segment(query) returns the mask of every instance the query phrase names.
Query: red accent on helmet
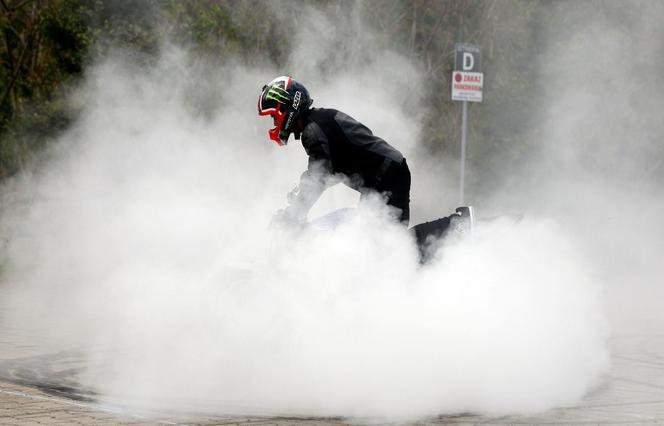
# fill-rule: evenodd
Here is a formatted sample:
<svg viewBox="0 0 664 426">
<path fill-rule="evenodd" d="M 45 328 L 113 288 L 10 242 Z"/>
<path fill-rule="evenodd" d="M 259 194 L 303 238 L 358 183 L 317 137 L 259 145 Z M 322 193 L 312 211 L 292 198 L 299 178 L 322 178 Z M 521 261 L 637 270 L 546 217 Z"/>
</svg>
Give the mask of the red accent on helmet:
<svg viewBox="0 0 664 426">
<path fill-rule="evenodd" d="M 263 109 L 262 102 L 263 92 L 259 95 L 258 102 L 258 111 L 259 115 L 264 116 L 268 115 L 272 116 L 275 122 L 275 126 L 269 130 L 269 138 L 280 146 L 284 146 L 285 142 L 281 140 L 280 133 L 288 111 L 282 111 L 282 104 L 277 104 L 275 108 L 271 108 Z M 292 82 L 292 78 L 289 75 L 284 87 L 284 90 L 288 90 Z M 270 88 L 267 85 L 264 90 Z"/>
</svg>

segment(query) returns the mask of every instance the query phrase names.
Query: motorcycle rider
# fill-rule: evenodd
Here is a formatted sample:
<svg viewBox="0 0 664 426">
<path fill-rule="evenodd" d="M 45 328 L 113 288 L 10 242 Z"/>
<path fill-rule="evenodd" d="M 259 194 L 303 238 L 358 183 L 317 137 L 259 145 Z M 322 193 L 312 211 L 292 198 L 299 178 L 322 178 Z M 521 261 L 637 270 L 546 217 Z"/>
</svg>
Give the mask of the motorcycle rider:
<svg viewBox="0 0 664 426">
<path fill-rule="evenodd" d="M 280 76 L 264 86 L 258 100 L 258 115 L 272 115 L 275 126 L 269 130 L 269 138 L 280 146 L 287 145 L 290 134 L 300 141 L 309 157 L 308 168 L 301 176 L 300 183 L 289 195 L 290 204 L 281 214 L 286 220 L 304 221 L 310 209 L 328 185 L 340 181 L 363 194 L 373 191 L 384 194 L 387 205 L 392 206 L 396 219 L 408 226 L 411 177 L 407 163 L 402 153 L 374 134 L 367 127 L 341 111 L 323 108 L 310 108 L 312 101 L 307 89 L 300 83 L 288 76 Z"/>
<path fill-rule="evenodd" d="M 304 148 L 309 157 L 308 168 L 301 176 L 300 183 L 289 195 L 289 206 L 278 214 L 279 221 L 303 223 L 310 209 L 328 185 L 340 181 L 364 194 L 373 191 L 383 194 L 387 205 L 391 206 L 396 219 L 408 227 L 411 177 L 407 163 L 402 153 L 374 134 L 367 127 L 341 111 L 323 108 L 311 108 L 312 100 L 307 89 L 300 83 L 289 76 L 279 76 L 264 86 L 258 99 L 258 112 L 260 116 L 271 115 L 275 126 L 269 130 L 269 138 L 280 146 L 286 145 L 291 134 L 297 139 L 301 139 Z M 450 228 L 462 233 L 471 233 L 474 221 L 472 207 L 458 207 L 452 215 L 417 225 L 411 228 L 420 251 L 420 262 L 426 263 L 437 240 L 445 235 Z"/>
</svg>

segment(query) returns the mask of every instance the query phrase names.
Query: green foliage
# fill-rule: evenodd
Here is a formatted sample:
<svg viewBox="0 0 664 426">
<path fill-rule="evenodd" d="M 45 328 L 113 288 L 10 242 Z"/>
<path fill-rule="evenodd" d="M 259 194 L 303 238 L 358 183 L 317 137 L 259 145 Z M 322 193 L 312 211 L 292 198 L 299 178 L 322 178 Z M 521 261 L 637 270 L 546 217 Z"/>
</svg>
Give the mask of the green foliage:
<svg viewBox="0 0 664 426">
<path fill-rule="evenodd" d="M 72 77 L 80 74 L 83 70 L 86 50 L 91 42 L 91 31 L 84 19 L 89 6 L 84 0 L 19 1 L 3 0 L 0 4 L 2 11 L 0 19 L 0 128 L 0 178 L 18 170 L 43 139 L 39 139 L 30 144 L 21 129 L 30 129 L 30 134 L 48 134 L 66 124 L 67 116 L 60 100 L 54 97 Z"/>
<path fill-rule="evenodd" d="M 171 37 L 175 42 L 191 44 L 197 49 L 221 55 L 226 54 L 241 58 L 246 62 L 251 62 L 258 56 L 267 55 L 275 64 L 282 61 L 289 40 L 278 20 L 268 18 L 264 11 L 274 8 L 274 2 L 264 1 L 211 0 L 187 1 L 169 0 L 162 9 L 162 19 L 168 23 L 162 36 Z"/>
<path fill-rule="evenodd" d="M 480 106 L 470 105 L 470 141 L 478 141 L 469 152 L 469 162 L 483 162 L 488 173 L 501 162 L 483 161 L 505 155 L 520 156 L 515 144 L 523 146 L 537 128 L 528 118 L 538 91 L 536 74 L 531 59 L 542 44 L 541 29 L 535 27 L 548 19 L 547 12 L 552 3 L 523 0 L 404 0 L 382 1 L 319 0 L 304 2 L 278 2 L 262 0 L 0 0 L 0 179 L 19 170 L 29 157 L 71 120 L 71 113 L 60 98 L 83 72 L 87 61 L 106 55 L 110 49 L 118 47 L 138 52 L 137 57 L 147 61 L 154 57 L 164 39 L 219 57 L 234 57 L 248 64 L 286 65 L 295 30 L 309 8 L 318 8 L 337 17 L 341 28 L 345 22 L 360 17 L 362 27 L 368 25 L 376 36 L 376 49 L 391 49 L 407 56 L 425 71 L 425 113 L 421 148 L 434 154 L 457 155 L 460 120 L 459 105 L 449 100 L 454 43 L 460 41 L 479 44 L 484 54 L 485 102 Z M 341 60 L 354 46 L 342 46 L 338 49 Z M 360 52 L 352 60 L 367 58 L 366 52 Z M 577 2 L 567 1 L 565 7 L 578 8 Z M 345 43 L 353 43 L 352 37 L 342 37 Z"/>
<path fill-rule="evenodd" d="M 157 53 L 164 39 L 223 57 L 227 54 L 251 64 L 258 58 L 265 58 L 273 63 L 282 63 L 288 50 L 289 38 L 277 20 L 267 19 L 261 11 L 274 7 L 271 1 L 203 0 L 192 1 L 170 0 L 0 0 L 0 179 L 17 172 L 40 147 L 71 121 L 71 113 L 60 97 L 83 72 L 89 58 L 102 57 L 111 49 L 118 47 L 139 52 L 147 61 Z"/>
</svg>

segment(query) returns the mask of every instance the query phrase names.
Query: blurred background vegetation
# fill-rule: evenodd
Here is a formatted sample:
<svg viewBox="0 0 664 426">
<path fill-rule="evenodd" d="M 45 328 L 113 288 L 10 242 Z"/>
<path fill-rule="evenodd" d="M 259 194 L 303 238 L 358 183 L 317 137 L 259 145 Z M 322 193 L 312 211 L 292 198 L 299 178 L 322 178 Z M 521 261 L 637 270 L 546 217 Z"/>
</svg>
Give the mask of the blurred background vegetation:
<svg viewBox="0 0 664 426">
<path fill-rule="evenodd" d="M 286 36 L 271 21 L 263 19 L 258 6 L 265 2 L 201 0 L 193 1 L 166 0 L 0 0 L 0 179 L 12 175 L 21 169 L 31 157 L 70 123 L 76 112 L 71 110 L 64 100 L 82 74 L 86 63 L 114 48 L 125 48 L 149 56 L 156 53 L 162 40 L 167 37 L 174 42 L 185 42 L 196 48 L 216 53 L 230 51 L 249 59 L 257 53 L 266 54 L 276 62 L 284 56 L 284 40 Z"/>
<path fill-rule="evenodd" d="M 485 102 L 479 107 L 472 105 L 469 138 L 484 142 L 471 153 L 469 160 L 507 155 L 502 148 L 516 139 L 528 140 L 522 132 L 533 131 L 527 112 L 532 102 L 537 102 L 536 78 L 530 58 L 538 48 L 538 27 L 551 1 L 503 0 L 406 0 L 378 1 L 314 0 L 306 2 L 276 2 L 261 0 L 0 0 L 0 175 L 0 179 L 16 173 L 44 146 L 69 124 L 76 113 L 64 100 L 91 61 L 114 48 L 126 48 L 145 57 L 156 54 L 164 39 L 217 55 L 229 53 L 249 64 L 261 58 L 279 66 L 286 63 L 293 34 L 288 31 L 301 15 L 303 5 L 337 10 L 339 19 L 350 19 L 349 14 L 359 14 L 384 43 L 380 48 L 392 49 L 416 62 L 425 72 L 426 113 L 423 124 L 422 146 L 434 154 L 457 155 L 460 119 L 458 106 L 451 103 L 449 82 L 453 65 L 453 45 L 460 41 L 479 44 L 483 48 L 485 80 Z M 275 2 L 283 12 L 278 20 L 266 19 L 266 11 L 275 9 Z M 569 6 L 578 8 L 577 2 L 569 2 Z M 508 155 L 519 155 L 513 149 Z"/>
</svg>

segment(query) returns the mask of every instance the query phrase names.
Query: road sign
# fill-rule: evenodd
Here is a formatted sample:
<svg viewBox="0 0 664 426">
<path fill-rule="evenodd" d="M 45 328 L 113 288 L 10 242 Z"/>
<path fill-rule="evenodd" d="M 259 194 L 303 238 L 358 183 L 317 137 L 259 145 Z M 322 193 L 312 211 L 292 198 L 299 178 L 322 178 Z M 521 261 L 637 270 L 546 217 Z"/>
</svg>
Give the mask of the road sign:
<svg viewBox="0 0 664 426">
<path fill-rule="evenodd" d="M 474 102 L 482 102 L 483 77 L 483 73 L 479 72 L 472 72 L 454 71 L 452 80 L 452 100 L 456 100 Z"/>
<path fill-rule="evenodd" d="M 483 74 L 481 71 L 482 58 L 479 46 L 463 43 L 457 43 L 455 46 L 455 63 L 452 78 L 452 100 L 475 102 L 482 102 L 483 78 Z"/>
<path fill-rule="evenodd" d="M 454 70 L 452 76 L 452 100 L 456 100 L 463 101 L 462 106 L 461 150 L 459 191 L 460 205 L 465 205 L 465 196 L 464 192 L 465 182 L 466 142 L 467 116 L 468 102 L 482 102 L 483 76 L 481 69 L 482 60 L 481 53 L 479 46 L 463 43 L 457 43 L 455 46 L 455 61 Z"/>
<path fill-rule="evenodd" d="M 454 70 L 468 72 L 481 72 L 482 58 L 479 46 L 465 43 L 455 43 L 455 63 Z"/>
</svg>

